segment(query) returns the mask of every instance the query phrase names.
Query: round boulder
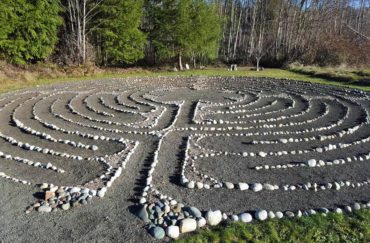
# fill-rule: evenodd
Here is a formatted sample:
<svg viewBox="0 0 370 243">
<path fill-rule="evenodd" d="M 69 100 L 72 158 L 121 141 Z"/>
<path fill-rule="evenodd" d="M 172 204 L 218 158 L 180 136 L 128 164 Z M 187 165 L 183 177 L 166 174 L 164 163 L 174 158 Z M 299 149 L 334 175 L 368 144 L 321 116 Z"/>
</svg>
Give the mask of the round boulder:
<svg viewBox="0 0 370 243">
<path fill-rule="evenodd" d="M 178 238 L 180 233 L 180 230 L 178 226 L 170 225 L 172 226 L 167 227 L 166 231 L 166 235 L 171 238 L 174 239 Z"/>
<path fill-rule="evenodd" d="M 211 210 L 207 212 L 205 218 L 207 222 L 207 224 L 212 225 L 210 226 L 218 225 L 222 220 L 222 214 L 220 210 L 214 211 Z"/>
<path fill-rule="evenodd" d="M 257 210 L 255 213 L 255 218 L 258 220 L 263 221 L 267 219 L 268 218 L 268 214 L 266 210 Z"/>
<path fill-rule="evenodd" d="M 180 221 L 180 223 L 179 228 L 180 226 L 180 231 L 181 233 L 185 233 L 195 231 L 197 227 L 197 223 L 195 219 L 190 218 L 186 218 Z"/>
</svg>

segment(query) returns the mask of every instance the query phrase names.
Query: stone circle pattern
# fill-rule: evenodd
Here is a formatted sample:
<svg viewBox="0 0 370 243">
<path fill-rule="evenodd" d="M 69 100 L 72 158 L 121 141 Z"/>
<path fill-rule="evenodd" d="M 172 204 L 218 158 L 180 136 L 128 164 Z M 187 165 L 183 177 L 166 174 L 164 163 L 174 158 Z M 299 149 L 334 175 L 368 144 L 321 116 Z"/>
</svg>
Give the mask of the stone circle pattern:
<svg viewBox="0 0 370 243">
<path fill-rule="evenodd" d="M 216 225 L 225 220 L 248 222 L 270 218 L 299 217 L 319 213 L 351 211 L 370 206 L 370 164 L 370 94 L 360 91 L 292 81 L 230 77 L 160 77 L 156 78 L 132 78 L 85 82 L 41 87 L 0 95 L 0 178 L 29 186 L 39 186 L 44 192 L 44 198 L 28 208 L 25 213 L 67 210 L 89 203 L 95 199 L 104 197 L 115 185 L 115 181 L 124 186 L 125 177 L 137 176 L 141 189 L 132 193 L 139 205 L 136 213 L 146 224 L 149 233 L 154 237 L 160 239 L 164 237 L 177 238 L 182 233 L 190 232 L 207 225 Z M 130 165 L 131 157 L 139 154 L 148 161 L 143 171 L 145 176 L 125 174 L 125 168 Z"/>
</svg>

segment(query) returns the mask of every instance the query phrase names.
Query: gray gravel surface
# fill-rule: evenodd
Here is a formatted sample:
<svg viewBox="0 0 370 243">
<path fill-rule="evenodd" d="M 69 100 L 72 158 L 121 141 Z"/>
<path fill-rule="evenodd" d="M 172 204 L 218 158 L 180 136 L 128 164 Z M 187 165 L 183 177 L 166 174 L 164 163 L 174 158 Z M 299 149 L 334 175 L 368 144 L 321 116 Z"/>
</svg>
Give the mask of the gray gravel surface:
<svg viewBox="0 0 370 243">
<path fill-rule="evenodd" d="M 125 149 L 125 145 L 114 141 L 95 140 L 75 134 L 69 134 L 46 127 L 41 121 L 52 124 L 65 130 L 139 142 L 138 146 L 120 176 L 108 190 L 104 198 L 96 198 L 89 204 L 66 211 L 60 210 L 50 213 L 33 212 L 26 214 L 25 209 L 37 201 L 40 194 L 39 184 L 46 182 L 61 186 L 85 185 L 107 171 L 107 166 L 94 160 L 78 160 L 27 150 L 0 138 L 0 152 L 44 163 L 50 163 L 64 169 L 65 173 L 29 166 L 0 156 L 0 171 L 12 177 L 27 181 L 31 185 L 25 185 L 0 177 L 0 242 L 150 242 L 154 240 L 147 232 L 144 222 L 135 216 L 135 207 L 142 192 L 159 138 L 153 134 L 171 126 L 171 130 L 164 139 L 158 155 L 159 162 L 152 175 L 152 186 L 161 193 L 170 196 L 183 204 L 196 207 L 204 212 L 210 209 L 218 209 L 228 214 L 254 211 L 261 208 L 268 210 L 279 211 L 319 208 L 332 208 L 370 200 L 369 184 L 358 187 L 344 187 L 340 190 L 321 190 L 317 192 L 301 190 L 291 191 L 278 190 L 257 192 L 223 188 L 199 189 L 188 189 L 180 184 L 181 165 L 184 159 L 184 141 L 197 133 L 210 135 L 197 142 L 204 151 L 231 152 L 235 153 L 267 151 L 272 152 L 299 150 L 309 150 L 331 144 L 352 143 L 370 136 L 370 126 L 367 122 L 370 109 L 370 94 L 362 92 L 293 81 L 268 79 L 201 77 L 182 78 L 176 77 L 95 80 L 46 86 L 0 95 L 0 132 L 3 136 L 44 148 L 80 156 L 84 158 L 95 158 L 107 155 L 108 161 L 113 161 L 113 154 Z M 303 154 L 291 154 L 279 156 L 245 157 L 238 155 L 224 155 L 195 159 L 195 168 L 202 173 L 227 182 L 263 183 L 267 182 L 280 185 L 313 182 L 324 184 L 335 181 L 363 182 L 369 179 L 370 169 L 369 159 L 338 165 L 317 168 L 297 167 L 286 169 L 255 170 L 255 166 L 266 165 L 273 166 L 290 163 L 303 163 L 311 158 L 327 161 L 370 153 L 370 142 L 365 142 L 344 148 L 320 153 L 313 150 Z M 241 132 L 261 132 L 276 131 L 291 132 L 327 126 L 342 120 L 340 124 L 328 130 L 289 135 L 234 136 L 238 131 L 198 131 L 205 127 L 223 128 L 240 126 L 253 128 Z M 241 124 L 193 124 L 197 102 L 224 103 L 209 107 L 208 111 L 226 111 L 244 109 L 241 113 L 228 114 L 206 113 L 203 121 L 218 120 L 237 121 Z M 46 133 L 57 139 L 74 141 L 98 146 L 98 150 L 94 151 L 48 140 L 25 132 L 14 124 L 14 117 L 35 130 Z M 300 138 L 334 134 L 357 125 L 361 125 L 354 133 L 322 141 L 318 140 L 271 144 L 252 144 L 254 140 L 268 140 L 275 141 L 281 138 Z M 300 124 L 277 128 L 258 128 L 254 126 L 266 124 L 286 124 L 291 122 Z M 202 180 L 190 168 L 185 168 L 185 174 L 189 179 Z M 268 118 L 291 117 L 280 121 L 262 122 Z M 165 102 L 184 102 L 179 113 L 178 107 Z M 229 132 L 231 136 L 215 136 L 216 132 L 224 135 Z M 178 129 L 194 127 L 196 131 Z M 167 109 L 162 113 L 157 111 L 163 107 Z M 229 108 L 239 104 L 242 108 Z M 238 116 L 259 114 L 243 118 Z M 304 115 L 293 117 L 301 111 Z M 155 123 L 155 127 L 144 127 Z M 251 120 L 261 120 L 255 124 Z M 143 127 L 135 127 L 134 122 Z M 41 119 L 35 120 L 35 114 Z M 115 133 L 108 129 L 120 131 Z"/>
</svg>

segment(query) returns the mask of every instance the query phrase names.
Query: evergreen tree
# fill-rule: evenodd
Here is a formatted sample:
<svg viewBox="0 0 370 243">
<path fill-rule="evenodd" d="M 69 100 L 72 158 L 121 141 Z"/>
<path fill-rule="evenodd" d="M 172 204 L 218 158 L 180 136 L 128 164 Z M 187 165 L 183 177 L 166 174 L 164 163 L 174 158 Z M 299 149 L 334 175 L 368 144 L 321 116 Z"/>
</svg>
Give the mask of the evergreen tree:
<svg viewBox="0 0 370 243">
<path fill-rule="evenodd" d="M 57 35 L 59 26 L 62 22 L 59 15 L 60 9 L 59 2 L 51 0 L 0 0 L 0 55 L 11 63 L 20 64 L 24 64 L 27 62 L 34 62 L 45 59 L 51 54 L 58 39 Z"/>
<path fill-rule="evenodd" d="M 221 20 L 217 13 L 216 6 L 207 2 L 203 0 L 193 0 L 193 14 L 192 18 L 193 22 L 193 33 L 194 37 L 192 39 L 193 43 L 192 48 L 192 56 L 194 67 L 196 66 L 196 59 L 216 59 L 218 55 L 221 31 Z"/>
<path fill-rule="evenodd" d="M 150 30 L 151 34 L 151 38 L 157 54 L 161 58 L 172 58 L 177 56 L 179 68 L 182 69 L 182 57 L 189 57 L 193 58 L 194 62 L 196 57 L 202 57 L 211 59 L 217 57 L 218 45 L 218 41 L 220 34 L 220 20 L 217 14 L 216 10 L 211 2 L 204 0 L 173 0 L 155 1 L 148 2 L 148 13 L 149 17 L 153 23 L 153 28 Z"/>
<path fill-rule="evenodd" d="M 139 28 L 141 23 L 143 2 L 142 0 L 105 0 L 100 5 L 98 11 L 99 13 L 94 22 L 93 32 L 97 51 L 98 61 L 104 64 L 118 64 L 123 63 L 130 64 L 144 57 L 143 49 L 146 42 L 146 36 Z"/>
</svg>

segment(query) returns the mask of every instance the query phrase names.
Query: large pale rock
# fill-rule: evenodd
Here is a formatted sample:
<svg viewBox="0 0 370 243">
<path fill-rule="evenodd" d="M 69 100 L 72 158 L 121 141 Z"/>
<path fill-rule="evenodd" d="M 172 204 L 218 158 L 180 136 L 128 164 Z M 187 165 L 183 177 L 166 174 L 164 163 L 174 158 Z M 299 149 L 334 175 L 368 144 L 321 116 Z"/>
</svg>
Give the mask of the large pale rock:
<svg viewBox="0 0 370 243">
<path fill-rule="evenodd" d="M 238 187 L 241 191 L 248 190 L 249 189 L 249 185 L 246 183 L 238 183 Z"/>
<path fill-rule="evenodd" d="M 255 213 L 255 218 L 261 221 L 266 220 L 268 218 L 268 214 L 266 210 L 257 210 Z"/>
<path fill-rule="evenodd" d="M 255 192 L 261 191 L 263 188 L 262 184 L 260 183 L 254 183 L 252 186 L 252 190 Z"/>
<path fill-rule="evenodd" d="M 205 218 L 201 217 L 197 220 L 197 228 L 201 228 L 205 226 L 206 224 L 207 223 Z"/>
<path fill-rule="evenodd" d="M 166 232 L 167 236 L 173 239 L 177 239 L 179 237 L 180 231 L 179 227 L 177 226 L 172 225 L 168 227 L 167 226 Z"/>
<path fill-rule="evenodd" d="M 197 223 L 195 219 L 191 218 L 186 218 L 180 221 L 180 231 L 181 233 L 185 233 L 195 231 L 197 227 Z"/>
<path fill-rule="evenodd" d="M 157 227 L 152 227 L 149 231 L 150 234 L 156 239 L 163 239 L 165 236 L 165 232 L 163 228 L 161 227 L 155 226 Z"/>
<path fill-rule="evenodd" d="M 191 216 L 198 218 L 202 216 L 202 215 L 200 211 L 200 210 L 195 207 L 185 207 L 184 210 L 188 212 Z"/>
<path fill-rule="evenodd" d="M 310 167 L 315 167 L 317 163 L 317 161 L 315 159 L 311 159 L 306 162 L 306 164 Z"/>
<path fill-rule="evenodd" d="M 211 210 L 206 213 L 205 218 L 207 222 L 207 224 L 212 226 L 217 225 L 222 221 L 222 214 L 220 210 L 215 211 L 211 211 Z"/>
<path fill-rule="evenodd" d="M 52 211 L 52 208 L 48 205 L 42 205 L 44 206 L 40 206 L 38 209 L 39 212 L 46 212 L 47 213 Z"/>
<path fill-rule="evenodd" d="M 241 222 L 248 223 L 252 221 L 252 215 L 248 213 L 243 213 L 239 215 L 239 218 Z"/>
</svg>

